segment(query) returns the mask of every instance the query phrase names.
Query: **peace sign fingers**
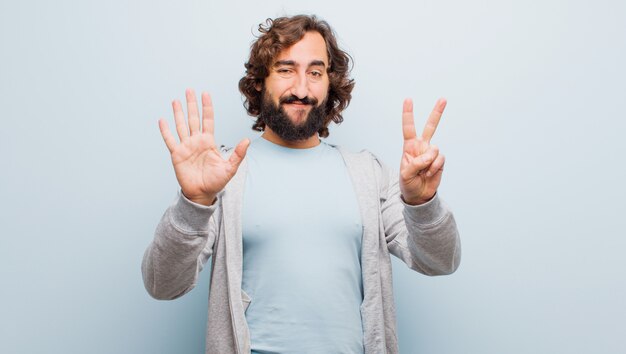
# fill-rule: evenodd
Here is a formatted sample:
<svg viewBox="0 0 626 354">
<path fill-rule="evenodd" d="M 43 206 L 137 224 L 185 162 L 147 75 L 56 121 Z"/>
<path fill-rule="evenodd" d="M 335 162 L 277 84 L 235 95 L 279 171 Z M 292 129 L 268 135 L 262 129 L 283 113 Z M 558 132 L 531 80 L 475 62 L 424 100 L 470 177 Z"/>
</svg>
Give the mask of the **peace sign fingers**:
<svg viewBox="0 0 626 354">
<path fill-rule="evenodd" d="M 400 165 L 400 190 L 403 198 L 408 204 L 415 205 L 423 204 L 434 196 L 441 179 L 441 173 L 445 161 L 443 155 L 439 154 L 438 146 L 429 144 L 436 130 L 447 103 L 445 99 L 439 98 L 436 103 L 434 108 L 427 120 L 421 136 L 416 134 L 413 111 L 413 102 L 409 99 L 405 99 L 403 106 L 402 125 L 404 142 L 403 147 L 403 153 Z"/>
</svg>

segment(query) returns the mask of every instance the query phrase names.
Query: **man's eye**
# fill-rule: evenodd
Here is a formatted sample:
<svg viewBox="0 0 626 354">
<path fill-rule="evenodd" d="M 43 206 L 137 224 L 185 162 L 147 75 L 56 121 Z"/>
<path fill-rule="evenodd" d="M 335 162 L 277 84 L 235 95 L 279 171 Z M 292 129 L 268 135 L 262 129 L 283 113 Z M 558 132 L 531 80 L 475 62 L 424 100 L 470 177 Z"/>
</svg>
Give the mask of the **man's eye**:
<svg viewBox="0 0 626 354">
<path fill-rule="evenodd" d="M 322 75 L 322 73 L 318 71 L 312 71 L 314 72 L 309 73 L 313 76 L 317 78 L 321 77 Z"/>
<path fill-rule="evenodd" d="M 288 74 L 292 71 L 289 69 L 279 69 L 276 71 L 280 74 Z"/>
</svg>

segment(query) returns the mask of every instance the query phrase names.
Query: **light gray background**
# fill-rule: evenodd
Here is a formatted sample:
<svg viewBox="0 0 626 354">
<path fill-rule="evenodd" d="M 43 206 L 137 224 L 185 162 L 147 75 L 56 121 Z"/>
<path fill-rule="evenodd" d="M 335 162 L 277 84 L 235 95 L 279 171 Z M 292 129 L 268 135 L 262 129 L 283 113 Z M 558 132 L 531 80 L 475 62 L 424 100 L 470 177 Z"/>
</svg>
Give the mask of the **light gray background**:
<svg viewBox="0 0 626 354">
<path fill-rule="evenodd" d="M 626 57 L 626 6 L 623 1 L 387 1 L 373 5 L 361 2 L 215 1 L 2 1 L 0 8 L 1 205 L 0 272 L 0 353 L 201 353 L 204 345 L 208 272 L 204 273 L 198 287 L 178 301 L 162 302 L 151 299 L 143 288 L 139 264 L 161 214 L 175 196 L 177 186 L 166 149 L 157 130 L 157 118 L 171 119 L 170 100 L 183 99 L 185 87 L 211 91 L 215 102 L 217 139 L 226 146 L 253 135 L 236 86 L 257 24 L 270 16 L 315 12 L 333 25 L 344 48 L 354 56 L 356 88 L 343 125 L 331 127 L 330 141 L 355 150 L 367 147 L 396 169 L 401 155 L 401 105 L 404 97 L 414 98 L 417 124 L 421 127 L 438 96 L 450 101 L 434 141 L 448 158 L 440 193 L 454 209 L 464 244 L 461 268 L 451 277 L 428 278 L 408 270 L 402 263 L 393 262 L 401 353 L 625 353 L 626 283 L 624 276 L 624 152 Z"/>
</svg>

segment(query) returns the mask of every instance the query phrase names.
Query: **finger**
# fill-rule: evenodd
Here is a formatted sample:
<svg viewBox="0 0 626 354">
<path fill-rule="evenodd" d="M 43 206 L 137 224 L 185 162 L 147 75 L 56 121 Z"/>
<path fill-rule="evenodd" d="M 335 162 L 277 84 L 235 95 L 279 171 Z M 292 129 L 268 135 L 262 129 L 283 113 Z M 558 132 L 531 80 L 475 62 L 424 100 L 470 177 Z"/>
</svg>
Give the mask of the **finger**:
<svg viewBox="0 0 626 354">
<path fill-rule="evenodd" d="M 413 157 L 415 157 L 422 154 L 427 150 L 428 146 L 428 145 L 424 143 L 421 137 L 422 136 L 417 136 L 415 139 L 409 140 L 404 141 L 403 148 L 403 152 L 407 153 Z"/>
<path fill-rule="evenodd" d="M 426 173 L 426 177 L 430 177 L 435 175 L 443 171 L 443 167 L 445 163 L 445 157 L 443 154 L 439 154 L 437 157 L 430 166 L 427 172 Z"/>
<path fill-rule="evenodd" d="M 430 146 L 426 151 L 426 152 L 416 157 L 407 157 L 409 162 L 406 169 L 406 176 L 412 177 L 416 175 L 429 169 L 431 165 L 436 159 L 438 155 L 439 151 L 436 146 Z"/>
<path fill-rule="evenodd" d="M 197 102 L 194 90 L 192 89 L 186 89 L 186 96 L 188 116 L 188 122 L 189 126 L 190 134 L 193 135 L 200 132 L 200 123 L 199 119 Z"/>
<path fill-rule="evenodd" d="M 202 104 L 202 133 L 208 133 L 214 136 L 214 114 L 211 97 L 207 92 L 203 92 L 201 96 Z"/>
<path fill-rule="evenodd" d="M 187 139 L 189 135 L 189 131 L 184 119 L 184 115 L 181 103 L 177 100 L 173 100 L 172 104 L 177 133 L 181 142 Z"/>
<path fill-rule="evenodd" d="M 412 99 L 405 99 L 403 104 L 402 123 L 402 127 L 403 135 L 405 143 L 410 140 L 415 139 L 416 135 L 413 112 L 413 104 Z"/>
<path fill-rule="evenodd" d="M 429 117 L 424 128 L 422 135 L 423 140 L 428 143 L 432 138 L 435 132 L 440 120 L 447 103 L 446 98 L 441 98 L 437 100 L 434 108 Z"/>
<path fill-rule="evenodd" d="M 167 147 L 170 152 L 171 153 L 174 149 L 176 146 L 176 140 L 175 138 L 170 131 L 167 123 L 164 119 L 160 119 L 158 123 L 161 134 Z"/>
<path fill-rule="evenodd" d="M 238 168 L 246 154 L 247 148 L 249 147 L 250 141 L 249 139 L 243 139 L 235 148 L 229 159 L 230 164 L 233 168 L 233 174 L 235 173 Z"/>
</svg>

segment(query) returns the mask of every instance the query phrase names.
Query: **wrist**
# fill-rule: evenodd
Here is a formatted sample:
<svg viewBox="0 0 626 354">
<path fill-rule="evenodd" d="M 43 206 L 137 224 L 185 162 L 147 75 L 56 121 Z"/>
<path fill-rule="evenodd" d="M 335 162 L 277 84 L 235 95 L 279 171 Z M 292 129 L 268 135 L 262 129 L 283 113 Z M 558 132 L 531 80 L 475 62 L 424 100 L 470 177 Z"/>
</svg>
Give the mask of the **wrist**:
<svg viewBox="0 0 626 354">
<path fill-rule="evenodd" d="M 181 191 L 182 195 L 190 201 L 194 203 L 206 206 L 210 206 L 214 203 L 216 199 L 216 195 L 209 195 L 193 196 L 189 196 L 183 191 Z"/>
<path fill-rule="evenodd" d="M 424 204 L 428 202 L 434 198 L 434 193 L 432 196 L 425 198 L 406 198 L 402 195 L 401 194 L 401 198 L 404 202 L 405 203 L 412 206 L 416 206 Z"/>
</svg>

